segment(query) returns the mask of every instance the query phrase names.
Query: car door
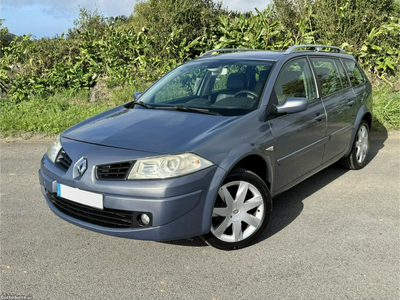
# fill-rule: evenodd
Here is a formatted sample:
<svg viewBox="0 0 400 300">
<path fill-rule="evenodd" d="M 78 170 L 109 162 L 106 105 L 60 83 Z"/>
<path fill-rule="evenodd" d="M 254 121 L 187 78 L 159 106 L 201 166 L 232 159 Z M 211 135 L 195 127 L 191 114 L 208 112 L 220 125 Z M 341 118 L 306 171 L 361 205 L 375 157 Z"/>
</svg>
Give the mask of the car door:
<svg viewBox="0 0 400 300">
<path fill-rule="evenodd" d="M 314 69 L 320 89 L 321 97 L 326 110 L 327 118 L 327 139 L 323 159 L 323 163 L 336 158 L 344 153 L 347 149 L 350 142 L 353 126 L 356 115 L 356 97 L 350 86 L 349 80 L 342 64 L 339 60 L 332 57 L 309 57 Z"/>
<path fill-rule="evenodd" d="M 309 106 L 307 110 L 298 113 L 282 115 L 269 120 L 270 125 L 274 136 L 274 152 L 276 160 L 274 183 L 274 190 L 278 193 L 296 183 L 304 175 L 321 165 L 324 148 L 326 128 L 326 119 L 325 110 L 321 100 L 318 96 L 315 79 L 313 75 L 312 70 L 306 57 L 302 57 L 291 60 L 284 65 L 275 83 L 270 102 L 275 106 L 283 104 L 288 98 L 297 97 L 307 98 Z"/>
</svg>

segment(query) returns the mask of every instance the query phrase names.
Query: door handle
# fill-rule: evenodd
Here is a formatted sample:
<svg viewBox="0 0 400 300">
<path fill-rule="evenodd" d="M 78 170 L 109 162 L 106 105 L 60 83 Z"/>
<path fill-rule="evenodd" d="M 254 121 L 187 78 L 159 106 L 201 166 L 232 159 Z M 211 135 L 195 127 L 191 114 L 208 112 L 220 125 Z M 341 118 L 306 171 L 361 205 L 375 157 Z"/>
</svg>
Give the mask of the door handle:
<svg viewBox="0 0 400 300">
<path fill-rule="evenodd" d="M 349 101 L 348 101 L 347 105 L 351 107 L 351 105 L 352 107 L 355 102 L 355 100 L 351 100 Z"/>
<path fill-rule="evenodd" d="M 321 122 L 323 118 L 325 115 L 326 114 L 323 114 L 317 113 L 315 118 L 313 119 L 316 121 Z"/>
</svg>

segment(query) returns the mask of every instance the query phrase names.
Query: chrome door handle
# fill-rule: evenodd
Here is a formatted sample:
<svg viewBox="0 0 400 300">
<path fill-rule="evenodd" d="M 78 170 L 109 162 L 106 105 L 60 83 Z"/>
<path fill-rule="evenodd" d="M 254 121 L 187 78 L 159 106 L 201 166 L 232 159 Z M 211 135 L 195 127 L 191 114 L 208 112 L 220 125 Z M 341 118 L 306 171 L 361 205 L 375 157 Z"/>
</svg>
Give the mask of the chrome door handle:
<svg viewBox="0 0 400 300">
<path fill-rule="evenodd" d="M 321 114 L 317 113 L 316 117 L 313 119 L 319 122 L 323 120 L 322 119 L 325 115 L 326 114 Z"/>
<path fill-rule="evenodd" d="M 351 107 L 351 105 L 352 107 L 355 102 L 354 100 L 353 100 L 349 101 L 348 101 L 347 105 Z"/>
</svg>

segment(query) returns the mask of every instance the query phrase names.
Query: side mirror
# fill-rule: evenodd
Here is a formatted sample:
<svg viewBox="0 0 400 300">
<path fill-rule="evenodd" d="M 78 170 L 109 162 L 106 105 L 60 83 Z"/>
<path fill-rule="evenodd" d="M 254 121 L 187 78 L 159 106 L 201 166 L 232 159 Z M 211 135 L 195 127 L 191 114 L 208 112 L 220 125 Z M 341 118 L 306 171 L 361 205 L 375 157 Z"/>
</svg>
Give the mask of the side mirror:
<svg viewBox="0 0 400 300">
<path fill-rule="evenodd" d="M 143 92 L 135 92 L 133 96 L 134 100 L 137 100 L 142 96 Z"/>
<path fill-rule="evenodd" d="M 276 106 L 276 112 L 278 115 L 285 114 L 289 114 L 296 113 L 304 111 L 308 108 L 308 102 L 307 98 L 296 97 L 294 98 L 289 98 L 281 105 Z"/>
</svg>

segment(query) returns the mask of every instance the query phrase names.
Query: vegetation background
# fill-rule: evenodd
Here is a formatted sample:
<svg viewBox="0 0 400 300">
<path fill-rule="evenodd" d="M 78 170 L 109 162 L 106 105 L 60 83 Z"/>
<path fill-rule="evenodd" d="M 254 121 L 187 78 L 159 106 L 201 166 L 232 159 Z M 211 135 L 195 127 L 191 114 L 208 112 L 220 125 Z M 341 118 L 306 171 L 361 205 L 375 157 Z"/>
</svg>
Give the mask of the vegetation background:
<svg viewBox="0 0 400 300">
<path fill-rule="evenodd" d="M 72 125 L 94 114 L 131 100 L 134 91 L 143 90 L 165 73 L 183 62 L 197 57 L 210 49 L 223 48 L 244 48 L 274 50 L 282 50 L 294 44 L 320 44 L 340 46 L 346 51 L 354 55 L 365 70 L 374 86 L 374 130 L 399 129 L 400 117 L 399 81 L 400 43 L 400 0 L 275 0 L 265 9 L 247 13 L 229 12 L 219 3 L 212 0 L 148 0 L 137 2 L 132 15 L 107 18 L 98 10 L 92 11 L 82 8 L 73 28 L 61 35 L 51 38 L 33 39 L 30 34 L 20 37 L 13 36 L 6 27 L 0 25 L 1 49 L 0 82 L 1 135 L 5 137 L 22 135 L 29 136 L 34 133 L 56 134 Z"/>
</svg>

